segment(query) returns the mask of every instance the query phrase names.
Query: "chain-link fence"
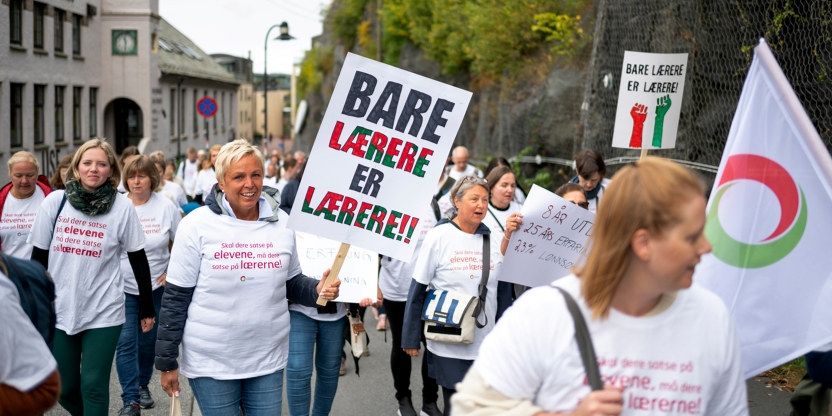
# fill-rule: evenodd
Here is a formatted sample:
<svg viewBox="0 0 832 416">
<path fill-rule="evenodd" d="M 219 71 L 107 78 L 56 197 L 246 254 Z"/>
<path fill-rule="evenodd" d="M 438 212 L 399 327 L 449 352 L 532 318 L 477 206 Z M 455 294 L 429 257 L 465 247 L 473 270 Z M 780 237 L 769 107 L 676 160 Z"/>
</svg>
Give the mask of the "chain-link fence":
<svg viewBox="0 0 832 416">
<path fill-rule="evenodd" d="M 582 116 L 583 136 L 575 142 L 575 149 L 586 147 L 601 151 L 608 159 L 625 160 L 638 155 L 637 151 L 611 147 L 623 55 L 626 50 L 660 53 L 688 53 L 688 69 L 675 150 L 656 151 L 658 155 L 708 166 L 718 166 L 746 74 L 756 45 L 761 37 L 766 39 L 828 149 L 832 149 L 832 2 L 819 0 L 783 0 L 771 1 L 749 0 L 645 0 L 635 1 L 599 0 L 595 36 Z"/>
</svg>

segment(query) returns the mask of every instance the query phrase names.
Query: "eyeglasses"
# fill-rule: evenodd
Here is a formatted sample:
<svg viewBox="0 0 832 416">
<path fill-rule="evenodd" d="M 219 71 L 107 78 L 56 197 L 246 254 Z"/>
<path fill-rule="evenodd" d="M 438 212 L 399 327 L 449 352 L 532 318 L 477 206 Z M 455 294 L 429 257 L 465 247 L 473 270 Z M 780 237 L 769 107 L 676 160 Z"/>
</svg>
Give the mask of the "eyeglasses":
<svg viewBox="0 0 832 416">
<path fill-rule="evenodd" d="M 575 204 L 584 209 L 588 209 L 589 204 L 588 201 L 579 202 L 569 201 L 574 204 Z"/>
<path fill-rule="evenodd" d="M 476 185 L 486 186 L 488 182 L 484 179 L 476 176 L 470 175 L 469 176 L 462 177 L 460 181 L 460 185 L 461 185 L 468 182 L 474 183 Z"/>
</svg>

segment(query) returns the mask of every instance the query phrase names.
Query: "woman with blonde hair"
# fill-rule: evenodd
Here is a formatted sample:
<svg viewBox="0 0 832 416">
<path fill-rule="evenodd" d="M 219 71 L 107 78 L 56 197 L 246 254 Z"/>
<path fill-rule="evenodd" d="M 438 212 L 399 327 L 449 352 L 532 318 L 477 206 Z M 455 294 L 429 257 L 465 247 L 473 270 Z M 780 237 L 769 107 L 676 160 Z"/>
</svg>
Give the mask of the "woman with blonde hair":
<svg viewBox="0 0 832 416">
<path fill-rule="evenodd" d="M 513 306 L 484 341 L 479 356 L 453 399 L 457 414 L 570 415 L 633 415 L 668 414 L 747 415 L 746 390 L 740 367 L 739 348 L 731 318 L 719 297 L 691 283 L 695 265 L 712 249 L 704 235 L 706 201 L 701 180 L 684 167 L 664 159 L 649 157 L 622 169 L 614 177 L 597 212 L 587 261 L 571 275 L 525 293 Z M 579 350 L 573 318 L 567 308 L 567 294 L 575 300 L 591 335 L 604 388 L 591 392 Z M 510 221 L 509 227 L 516 229 L 518 221 Z"/>
<path fill-rule="evenodd" d="M 11 181 L 0 189 L 0 248 L 4 254 L 16 257 L 28 259 L 31 255 L 32 247 L 27 240 L 40 204 L 51 191 L 50 187 L 45 177 L 39 174 L 39 163 L 32 153 L 25 151 L 20 151 L 13 154 L 8 160 L 8 173 Z"/>
<path fill-rule="evenodd" d="M 114 353 L 125 318 L 124 284 L 120 264 L 120 254 L 126 250 L 139 292 L 138 317 L 143 333 L 153 328 L 155 315 L 151 297 L 150 271 L 144 247 L 145 243 L 144 233 L 132 203 L 116 190 L 121 172 L 115 153 L 111 145 L 102 139 L 91 139 L 81 145 L 74 155 L 70 167 L 72 172 L 64 190 L 52 192 L 41 204 L 29 240 L 33 244 L 32 259 L 41 263 L 54 278 L 56 293 L 55 307 L 57 318 L 53 349 L 61 377 L 61 405 L 73 415 L 107 415 L 109 404 L 109 382 Z"/>
<path fill-rule="evenodd" d="M 179 394 L 179 372 L 187 378 L 202 412 L 206 416 L 244 413 L 249 416 L 280 415 L 282 402 L 283 373 L 288 361 L 290 320 L 288 301 L 315 308 L 318 295 L 330 301 L 338 296 L 340 281 L 326 285 L 301 273 L 294 232 L 286 226 L 288 214 L 279 209 L 275 189 L 263 187 L 263 159 L 260 151 L 244 140 L 236 140 L 223 146 L 216 156 L 216 179 L 218 183 L 206 197 L 205 206 L 196 209 L 181 221 L 172 250 L 160 315 L 155 364 L 162 373 L 160 379 L 163 389 L 171 396 Z M 181 343 L 181 366 L 178 361 Z"/>
</svg>

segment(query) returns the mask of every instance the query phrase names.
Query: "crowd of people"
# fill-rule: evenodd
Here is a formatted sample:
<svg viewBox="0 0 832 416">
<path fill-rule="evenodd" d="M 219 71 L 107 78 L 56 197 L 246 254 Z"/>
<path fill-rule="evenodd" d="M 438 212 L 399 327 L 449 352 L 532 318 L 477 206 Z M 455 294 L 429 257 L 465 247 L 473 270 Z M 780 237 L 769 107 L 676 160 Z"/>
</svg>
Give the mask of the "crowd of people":
<svg viewBox="0 0 832 416">
<path fill-rule="evenodd" d="M 704 235 L 705 191 L 701 180 L 684 166 L 652 156 L 620 169 L 610 181 L 601 154 L 584 149 L 575 156 L 576 177 L 553 190 L 559 197 L 597 214 L 588 255 L 571 275 L 545 286 L 531 289 L 499 280 L 508 241 L 524 222 L 520 212 L 526 196 L 510 163 L 495 157 L 483 172 L 469 163 L 469 151 L 456 146 L 429 203 L 422 207 L 422 227 L 410 262 L 380 256 L 379 295 L 353 306 L 334 301 L 321 308 L 317 299 L 337 300 L 340 282 L 306 277 L 301 269 L 294 232 L 286 226 L 307 159 L 302 152 L 284 156 L 278 148 L 264 150 L 241 139 L 204 150 L 190 149 L 179 164 L 157 151 L 144 156 L 134 147 L 117 154 L 107 141 L 92 138 L 60 162 L 50 180 L 41 175 L 37 159 L 25 150 L 11 156 L 8 166 L 11 182 L 0 190 L 0 293 L 6 325 L 0 326 L 0 344 L 5 351 L 23 351 L 0 361 L 0 415 L 40 414 L 57 402 L 72 415 L 107 415 L 109 406 L 109 381 L 114 360 L 121 391 L 121 415 L 132 416 L 157 404 L 148 387 L 155 370 L 167 395 L 180 395 L 180 376 L 185 376 L 203 415 L 280 415 L 284 382 L 290 415 L 329 415 L 345 364 L 344 346 L 349 337 L 348 310 L 378 307 L 379 329 L 391 331 L 390 371 L 399 415 L 596 415 L 686 413 L 741 415 L 748 413 L 737 342 L 731 319 L 719 298 L 691 284 L 694 267 L 711 248 Z M 40 332 L 9 266 L 21 259 L 34 261 L 25 273 L 49 273 L 54 284 L 54 335 Z M 665 367 L 623 366 L 623 362 L 690 366 L 672 381 L 696 388 L 696 392 L 663 390 L 660 403 L 633 394 L 633 382 L 663 379 Z M 585 319 L 604 384 L 595 386 L 583 355 L 575 312 Z M 421 407 L 414 404 L 410 384 L 412 357 L 418 357 L 422 382 Z M 829 367 L 828 356 L 813 356 L 812 364 Z"/>
</svg>

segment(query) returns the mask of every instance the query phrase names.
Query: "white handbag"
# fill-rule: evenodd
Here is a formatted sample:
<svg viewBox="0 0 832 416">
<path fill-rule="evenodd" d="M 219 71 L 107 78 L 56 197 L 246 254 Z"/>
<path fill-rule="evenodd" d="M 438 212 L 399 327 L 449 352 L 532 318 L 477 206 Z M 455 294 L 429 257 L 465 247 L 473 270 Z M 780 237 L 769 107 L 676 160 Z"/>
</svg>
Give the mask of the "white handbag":
<svg viewBox="0 0 832 416">
<path fill-rule="evenodd" d="M 483 313 L 487 292 L 487 286 L 490 270 L 490 253 L 489 234 L 483 234 L 483 240 L 482 257 L 483 261 L 482 274 L 478 289 L 478 296 L 472 296 L 465 294 L 446 290 L 432 289 L 428 290 L 422 312 L 422 320 L 425 321 L 424 330 L 425 338 L 429 340 L 448 343 L 469 344 L 474 342 L 476 328 L 482 328 L 487 325 L 487 314 L 485 318 L 485 323 L 480 323 L 478 319 L 480 314 Z"/>
</svg>

